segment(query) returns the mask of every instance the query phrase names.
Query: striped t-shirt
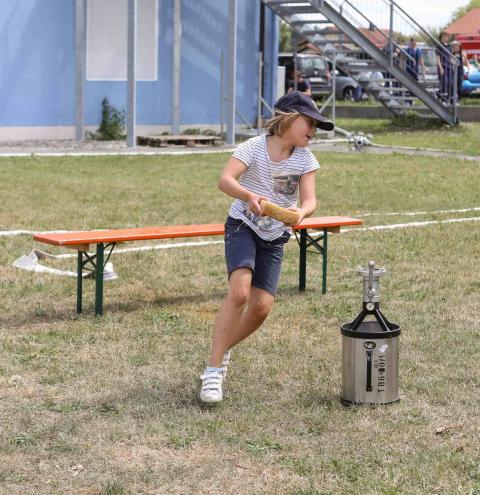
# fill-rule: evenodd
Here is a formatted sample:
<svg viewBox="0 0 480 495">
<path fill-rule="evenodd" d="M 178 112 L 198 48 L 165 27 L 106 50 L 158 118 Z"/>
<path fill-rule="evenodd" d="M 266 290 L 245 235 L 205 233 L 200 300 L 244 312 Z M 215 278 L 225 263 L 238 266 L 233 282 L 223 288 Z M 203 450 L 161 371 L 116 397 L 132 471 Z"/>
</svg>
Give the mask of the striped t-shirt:
<svg viewBox="0 0 480 495">
<path fill-rule="evenodd" d="M 319 168 L 318 162 L 314 155 L 307 149 L 302 147 L 295 147 L 293 152 L 289 158 L 277 163 L 270 160 L 267 149 L 266 134 L 249 139 L 239 145 L 232 156 L 242 161 L 247 167 L 239 181 L 240 185 L 253 193 L 264 196 L 274 203 L 285 208 L 297 206 L 299 180 L 301 176 Z M 272 218 L 255 215 L 249 210 L 248 203 L 237 198 L 232 204 L 229 211 L 230 216 L 243 221 L 249 226 L 263 239 L 269 241 L 276 239 L 289 229 L 285 224 Z"/>
</svg>

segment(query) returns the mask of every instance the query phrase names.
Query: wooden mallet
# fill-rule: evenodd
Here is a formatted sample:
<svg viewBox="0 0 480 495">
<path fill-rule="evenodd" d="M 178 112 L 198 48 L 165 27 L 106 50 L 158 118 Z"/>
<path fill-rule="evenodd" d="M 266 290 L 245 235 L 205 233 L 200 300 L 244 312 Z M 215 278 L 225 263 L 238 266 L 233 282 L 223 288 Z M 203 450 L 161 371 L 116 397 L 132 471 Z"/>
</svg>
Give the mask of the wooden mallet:
<svg viewBox="0 0 480 495">
<path fill-rule="evenodd" d="M 260 206 L 264 215 L 273 218 L 282 222 L 288 225 L 298 225 L 300 218 L 300 213 L 295 211 L 288 210 L 277 205 L 269 201 L 265 200 L 260 200 Z"/>
</svg>

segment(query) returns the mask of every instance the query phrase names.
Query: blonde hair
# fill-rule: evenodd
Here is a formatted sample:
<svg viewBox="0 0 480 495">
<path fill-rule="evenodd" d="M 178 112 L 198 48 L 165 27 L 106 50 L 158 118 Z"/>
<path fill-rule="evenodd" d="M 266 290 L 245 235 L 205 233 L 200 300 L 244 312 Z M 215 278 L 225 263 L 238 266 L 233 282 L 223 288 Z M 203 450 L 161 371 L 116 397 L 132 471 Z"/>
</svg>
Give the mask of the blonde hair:
<svg viewBox="0 0 480 495">
<path fill-rule="evenodd" d="M 275 109 L 275 116 L 266 122 L 265 129 L 268 135 L 273 135 L 282 136 L 285 131 L 291 126 L 293 122 L 300 114 L 299 112 L 283 112 Z"/>
</svg>

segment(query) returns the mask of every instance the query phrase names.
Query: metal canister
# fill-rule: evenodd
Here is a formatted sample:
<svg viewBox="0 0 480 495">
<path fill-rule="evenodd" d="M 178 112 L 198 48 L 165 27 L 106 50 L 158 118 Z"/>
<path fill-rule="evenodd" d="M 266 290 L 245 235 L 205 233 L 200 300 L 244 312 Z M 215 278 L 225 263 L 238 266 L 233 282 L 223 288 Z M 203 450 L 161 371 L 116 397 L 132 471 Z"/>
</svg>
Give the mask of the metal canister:
<svg viewBox="0 0 480 495">
<path fill-rule="evenodd" d="M 387 404 L 399 401 L 398 371 L 400 326 L 390 322 L 380 310 L 379 305 L 379 278 L 385 273 L 385 269 L 375 269 L 375 263 L 371 260 L 368 269 L 358 269 L 364 280 L 363 289 L 364 294 L 363 308 L 354 321 L 341 325 L 342 341 L 342 402 L 352 404 Z M 375 320 L 364 321 L 369 314 L 373 316 Z"/>
</svg>

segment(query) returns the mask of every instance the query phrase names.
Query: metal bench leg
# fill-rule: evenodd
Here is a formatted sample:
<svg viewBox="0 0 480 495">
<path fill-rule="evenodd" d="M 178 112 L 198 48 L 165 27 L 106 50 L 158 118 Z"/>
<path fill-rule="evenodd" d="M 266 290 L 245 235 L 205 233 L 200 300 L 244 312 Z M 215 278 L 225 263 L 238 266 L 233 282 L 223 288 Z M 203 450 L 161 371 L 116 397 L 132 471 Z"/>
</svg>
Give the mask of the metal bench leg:
<svg viewBox="0 0 480 495">
<path fill-rule="evenodd" d="M 323 233 L 324 233 L 323 238 L 323 243 L 322 258 L 323 256 L 322 265 L 322 294 L 326 294 L 327 280 L 327 271 L 328 249 L 328 230 L 324 228 Z"/>
<path fill-rule="evenodd" d="M 82 313 L 82 289 L 83 279 L 82 275 L 83 269 L 83 253 L 82 251 L 78 251 L 77 272 L 77 312 L 78 314 Z"/>
<path fill-rule="evenodd" d="M 296 237 L 299 244 L 300 254 L 299 279 L 299 291 L 305 291 L 306 285 L 306 276 L 307 254 L 309 252 L 317 253 L 322 255 L 322 294 L 326 294 L 328 263 L 328 228 L 323 228 L 323 235 L 317 238 L 310 236 L 307 229 L 303 229 L 299 231 L 300 235 Z M 314 247 L 316 251 L 307 251 L 310 246 Z"/>
<path fill-rule="evenodd" d="M 307 234 L 306 230 L 300 230 L 300 240 L 299 244 L 300 252 L 299 277 L 299 291 L 305 291 L 306 283 L 306 267 L 307 245 Z"/>
<path fill-rule="evenodd" d="M 95 278 L 96 282 L 95 291 L 95 315 L 102 315 L 103 311 L 103 283 L 104 261 L 104 244 L 102 243 L 97 244 L 96 259 L 96 263 Z"/>
</svg>

